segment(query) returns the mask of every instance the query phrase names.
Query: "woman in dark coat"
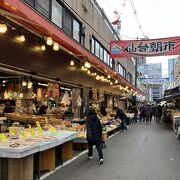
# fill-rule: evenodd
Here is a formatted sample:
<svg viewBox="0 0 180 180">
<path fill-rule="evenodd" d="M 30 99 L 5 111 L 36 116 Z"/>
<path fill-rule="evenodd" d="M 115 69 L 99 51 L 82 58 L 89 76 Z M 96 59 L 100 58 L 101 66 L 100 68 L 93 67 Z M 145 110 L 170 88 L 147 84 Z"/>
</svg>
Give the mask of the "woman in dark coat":
<svg viewBox="0 0 180 180">
<path fill-rule="evenodd" d="M 86 124 L 87 133 L 88 149 L 88 156 L 91 160 L 92 159 L 93 151 L 93 145 L 95 145 L 99 155 L 99 163 L 102 164 L 103 162 L 103 155 L 101 143 L 102 143 L 102 127 L 99 118 L 98 118 L 94 108 L 90 107 L 89 110 L 87 117 Z"/>
</svg>

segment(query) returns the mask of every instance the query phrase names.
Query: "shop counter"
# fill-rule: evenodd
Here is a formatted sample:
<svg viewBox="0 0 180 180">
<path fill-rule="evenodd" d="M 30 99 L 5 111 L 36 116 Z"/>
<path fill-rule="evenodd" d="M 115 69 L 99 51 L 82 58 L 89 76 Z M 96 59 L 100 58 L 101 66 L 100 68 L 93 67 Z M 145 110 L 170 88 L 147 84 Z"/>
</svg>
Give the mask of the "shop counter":
<svg viewBox="0 0 180 180">
<path fill-rule="evenodd" d="M 26 146 L 22 145 L 16 148 L 10 147 L 8 143 L 0 143 L 0 179 L 7 180 L 27 180 L 40 179 L 41 173 L 43 171 L 54 171 L 57 165 L 62 165 L 66 161 L 73 158 L 73 145 L 72 140 L 77 137 L 77 132 L 65 131 L 59 131 L 52 133 L 46 133 L 44 134 L 55 138 L 51 140 L 46 140 L 33 145 Z"/>
</svg>

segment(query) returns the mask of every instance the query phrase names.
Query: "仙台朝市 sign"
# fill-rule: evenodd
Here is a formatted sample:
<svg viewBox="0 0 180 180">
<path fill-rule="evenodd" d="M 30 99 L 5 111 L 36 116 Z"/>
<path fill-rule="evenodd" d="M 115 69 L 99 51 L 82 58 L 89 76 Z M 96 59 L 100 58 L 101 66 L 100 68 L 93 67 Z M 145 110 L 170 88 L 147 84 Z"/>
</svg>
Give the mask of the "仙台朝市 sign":
<svg viewBox="0 0 180 180">
<path fill-rule="evenodd" d="M 145 57 L 156 56 L 175 55 L 179 55 L 180 53 L 180 36 L 176 37 L 174 37 L 157 39 L 139 40 L 129 40 L 111 41 L 110 44 L 110 57 L 112 58 L 129 57 L 127 58 L 134 57 Z"/>
</svg>

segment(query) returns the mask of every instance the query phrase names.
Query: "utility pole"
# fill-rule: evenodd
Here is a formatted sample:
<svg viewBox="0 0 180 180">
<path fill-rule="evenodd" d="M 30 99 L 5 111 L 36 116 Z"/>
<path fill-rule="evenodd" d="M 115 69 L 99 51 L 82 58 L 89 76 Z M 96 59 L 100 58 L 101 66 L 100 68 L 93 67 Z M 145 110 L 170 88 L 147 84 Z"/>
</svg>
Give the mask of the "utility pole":
<svg viewBox="0 0 180 180">
<path fill-rule="evenodd" d="M 137 73 L 138 73 L 137 68 L 137 64 L 138 58 L 137 57 L 133 58 L 135 59 L 135 87 L 137 87 L 137 76 L 138 78 Z"/>
</svg>

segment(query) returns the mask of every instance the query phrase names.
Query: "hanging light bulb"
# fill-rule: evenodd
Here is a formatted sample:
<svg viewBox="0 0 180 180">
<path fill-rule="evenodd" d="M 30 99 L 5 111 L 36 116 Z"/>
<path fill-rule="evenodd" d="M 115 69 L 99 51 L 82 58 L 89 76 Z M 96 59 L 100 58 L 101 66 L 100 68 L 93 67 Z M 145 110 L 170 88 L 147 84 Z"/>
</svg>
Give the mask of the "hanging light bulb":
<svg viewBox="0 0 180 180">
<path fill-rule="evenodd" d="M 112 78 L 110 77 L 112 76 L 108 75 L 108 79 Z"/>
<path fill-rule="evenodd" d="M 88 62 L 88 67 L 86 68 L 91 68 L 91 64 L 89 63 Z"/>
<path fill-rule="evenodd" d="M 53 49 L 54 51 L 58 51 L 59 49 L 59 44 L 55 42 L 53 45 Z"/>
<path fill-rule="evenodd" d="M 7 25 L 3 23 L 4 24 L 0 24 L 0 33 L 5 33 L 7 30 Z"/>
<path fill-rule="evenodd" d="M 24 42 L 25 40 L 25 36 L 23 35 L 21 35 L 15 39 L 19 40 L 17 41 Z"/>
<path fill-rule="evenodd" d="M 85 67 L 83 65 L 81 68 L 82 71 L 85 71 Z"/>
<path fill-rule="evenodd" d="M 72 66 L 74 66 L 74 61 L 72 59 L 70 62 L 71 67 Z"/>
<path fill-rule="evenodd" d="M 84 65 L 87 69 L 89 67 L 89 63 L 87 62 L 86 61 Z"/>
<path fill-rule="evenodd" d="M 88 69 L 87 74 L 91 74 L 90 69 L 89 71 Z"/>
<path fill-rule="evenodd" d="M 118 80 L 115 80 L 116 85 L 118 82 Z"/>
<path fill-rule="evenodd" d="M 46 42 L 47 45 L 52 45 L 53 43 L 53 41 L 51 37 L 47 37 Z"/>
<path fill-rule="evenodd" d="M 113 85 L 113 82 L 110 82 L 110 85 Z"/>
<path fill-rule="evenodd" d="M 25 86 L 23 87 L 27 86 L 27 82 L 26 81 L 22 81 L 22 86 Z"/>
<path fill-rule="evenodd" d="M 32 88 L 32 85 L 28 85 L 27 88 L 30 89 Z"/>
<path fill-rule="evenodd" d="M 100 78 L 100 76 L 98 74 L 96 77 L 96 80 L 99 80 Z"/>
<path fill-rule="evenodd" d="M 27 85 L 29 86 L 32 86 L 34 84 L 30 81 L 29 80 Z"/>
<path fill-rule="evenodd" d="M 42 45 L 41 48 L 42 51 L 45 51 L 46 50 L 46 46 L 44 45 Z"/>
<path fill-rule="evenodd" d="M 23 93 L 20 93 L 19 97 L 22 98 L 23 98 Z"/>
</svg>

